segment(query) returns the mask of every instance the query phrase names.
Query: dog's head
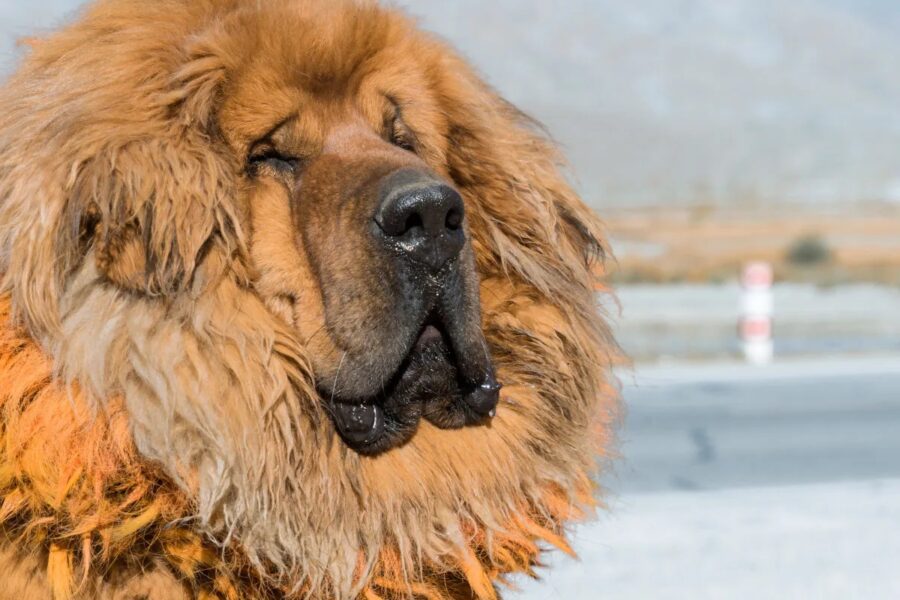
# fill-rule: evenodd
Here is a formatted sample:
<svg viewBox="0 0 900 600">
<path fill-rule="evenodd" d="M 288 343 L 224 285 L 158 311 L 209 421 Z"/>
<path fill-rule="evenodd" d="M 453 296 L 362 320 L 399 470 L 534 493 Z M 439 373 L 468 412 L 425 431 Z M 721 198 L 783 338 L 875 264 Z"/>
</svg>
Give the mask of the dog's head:
<svg viewBox="0 0 900 600">
<path fill-rule="evenodd" d="M 195 499 L 207 532 L 232 535 L 257 563 L 292 581 L 346 591 L 362 582 L 386 547 L 396 548 L 405 574 L 427 567 L 444 576 L 468 559 L 475 535 L 485 548 L 524 510 L 555 530 L 567 517 L 546 506 L 548 489 L 574 501 L 606 440 L 615 402 L 607 373 L 616 349 L 595 307 L 596 259 L 604 253 L 599 224 L 559 175 L 554 149 L 527 118 L 496 95 L 442 43 L 420 32 L 402 15 L 365 2 L 278 0 L 263 3 L 105 0 L 73 26 L 39 44 L 0 98 L 0 263 L 17 313 L 54 357 L 61 375 L 81 381 L 101 405 L 110 396 L 123 395 L 138 448 Z M 474 558 L 503 572 L 492 549 L 483 549 Z"/>
<path fill-rule="evenodd" d="M 452 428 L 487 423 L 494 414 L 500 390 L 482 329 L 477 272 L 463 194 L 448 172 L 442 138 L 448 134 L 428 117 L 440 110 L 433 92 L 415 74 L 423 69 L 410 50 L 371 48 L 372 56 L 353 57 L 348 67 L 333 64 L 354 35 L 373 35 L 366 31 L 343 31 L 328 51 L 332 56 L 310 56 L 297 47 L 252 71 L 225 100 L 220 125 L 231 134 L 229 149 L 246 164 L 242 181 L 251 215 L 250 257 L 254 270 L 254 285 L 271 310 L 288 322 L 309 357 L 323 404 L 344 441 L 353 449 L 371 455 L 408 442 L 423 417 L 440 427 Z M 290 82 L 281 104 L 248 112 L 247 107 L 256 106 L 260 88 L 259 78 Z M 392 44 L 386 38 L 369 43 Z"/>
</svg>

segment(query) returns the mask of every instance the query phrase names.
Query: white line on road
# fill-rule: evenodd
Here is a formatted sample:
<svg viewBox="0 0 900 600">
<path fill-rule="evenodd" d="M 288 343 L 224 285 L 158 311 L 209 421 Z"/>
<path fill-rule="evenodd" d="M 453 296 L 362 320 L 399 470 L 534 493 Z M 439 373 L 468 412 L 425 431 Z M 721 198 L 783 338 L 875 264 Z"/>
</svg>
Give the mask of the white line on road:
<svg viewBox="0 0 900 600">
<path fill-rule="evenodd" d="M 759 367 L 736 362 L 686 363 L 664 363 L 652 365 L 637 365 L 634 370 L 623 370 L 619 374 L 623 384 L 643 386 L 688 383 L 707 383 L 752 381 L 763 382 L 813 378 L 820 379 L 826 378 L 900 374 L 900 355 L 834 356 L 780 361 L 768 366 Z"/>
</svg>

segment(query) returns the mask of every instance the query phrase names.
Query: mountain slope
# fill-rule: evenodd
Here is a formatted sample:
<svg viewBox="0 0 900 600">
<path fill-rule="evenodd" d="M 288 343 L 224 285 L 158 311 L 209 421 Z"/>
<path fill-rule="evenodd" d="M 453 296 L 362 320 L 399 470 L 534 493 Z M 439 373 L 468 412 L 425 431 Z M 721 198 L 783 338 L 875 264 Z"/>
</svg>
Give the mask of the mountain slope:
<svg viewBox="0 0 900 600">
<path fill-rule="evenodd" d="M 476 61 L 494 84 L 549 125 L 567 147 L 585 193 L 598 204 L 693 200 L 728 202 L 744 200 L 852 201 L 900 194 L 900 4 L 887 0 L 645 0 L 625 4 L 616 0 L 570 0 L 557 6 L 534 0 L 457 1 L 453 3 L 409 2 L 411 11 L 423 15 L 425 25 L 446 35 Z"/>
<path fill-rule="evenodd" d="M 424 26 L 447 37 L 480 67 L 487 79 L 522 107 L 546 123 L 568 151 L 578 184 L 589 201 L 599 206 L 701 201 L 723 203 L 755 201 L 848 203 L 865 199 L 900 199 L 900 4 L 894 0 L 679 0 L 568 0 L 554 4 L 541 0 L 395 0 L 422 18 Z M 9 0 L 0 4 L 0 70 L 15 61 L 14 39 L 58 24 L 81 3 L 74 0 L 46 0 L 25 5 Z"/>
</svg>

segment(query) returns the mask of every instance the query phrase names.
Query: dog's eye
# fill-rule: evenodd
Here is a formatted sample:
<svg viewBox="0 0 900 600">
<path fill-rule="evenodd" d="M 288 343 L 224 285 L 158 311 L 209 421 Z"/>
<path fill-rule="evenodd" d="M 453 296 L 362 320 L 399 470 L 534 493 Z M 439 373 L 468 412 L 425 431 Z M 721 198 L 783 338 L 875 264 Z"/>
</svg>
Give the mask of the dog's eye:
<svg viewBox="0 0 900 600">
<path fill-rule="evenodd" d="M 271 170 L 278 174 L 295 174 L 301 164 L 301 159 L 284 154 L 272 147 L 265 146 L 256 149 L 251 153 L 248 159 L 248 170 L 253 176 L 258 175 L 266 170 Z"/>
<path fill-rule="evenodd" d="M 392 143 L 398 147 L 407 151 L 415 153 L 416 149 L 413 143 L 405 138 L 400 137 L 396 137 L 392 139 Z"/>
<path fill-rule="evenodd" d="M 396 146 L 410 152 L 416 153 L 417 149 L 416 137 L 403 119 L 398 105 L 394 104 L 394 111 L 386 120 L 387 131 L 390 142 Z"/>
<path fill-rule="evenodd" d="M 405 127 L 395 127 L 391 135 L 391 142 L 396 146 L 407 151 L 415 153 L 416 149 L 415 143 L 410 134 L 405 131 Z"/>
</svg>

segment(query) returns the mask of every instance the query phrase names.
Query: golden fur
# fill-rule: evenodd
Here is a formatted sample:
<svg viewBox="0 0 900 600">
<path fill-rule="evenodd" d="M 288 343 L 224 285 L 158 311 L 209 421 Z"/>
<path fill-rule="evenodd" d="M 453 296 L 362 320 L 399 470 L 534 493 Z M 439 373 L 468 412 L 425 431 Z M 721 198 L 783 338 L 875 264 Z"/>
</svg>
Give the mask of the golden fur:
<svg viewBox="0 0 900 600">
<path fill-rule="evenodd" d="M 0 570 L 12 574 L 0 598 L 444 598 L 493 598 L 509 573 L 532 573 L 547 542 L 566 551 L 565 524 L 591 509 L 596 458 L 608 456 L 618 400 L 610 369 L 619 355 L 594 302 L 600 270 L 594 261 L 605 252 L 600 224 L 559 175 L 556 152 L 531 122 L 489 89 L 442 43 L 416 30 L 404 16 L 365 1 L 100 0 L 73 25 L 38 43 L 0 95 L 0 471 Z M 482 322 L 498 373 L 505 385 L 497 418 L 488 426 L 445 432 L 424 422 L 408 444 L 377 457 L 363 457 L 342 446 L 323 411 L 313 377 L 323 349 L 301 327 L 322 311 L 316 282 L 285 243 L 288 205 L 280 187 L 247 183 L 242 165 L 250 140 L 270 129 L 299 92 L 340 82 L 359 84 L 359 118 L 376 123 L 381 109 L 364 98 L 365 82 L 377 79 L 382 86 L 415 96 L 407 111 L 420 139 L 422 161 L 454 182 L 464 196 L 481 290 Z M 303 116 L 297 126 L 312 140 L 322 122 Z M 286 286 L 302 295 L 295 306 L 284 306 Z"/>
</svg>

